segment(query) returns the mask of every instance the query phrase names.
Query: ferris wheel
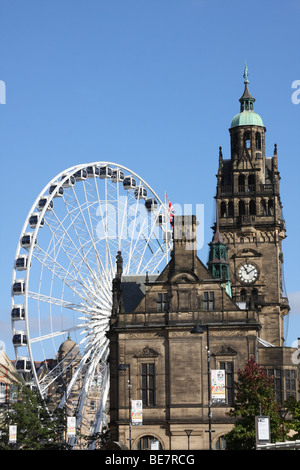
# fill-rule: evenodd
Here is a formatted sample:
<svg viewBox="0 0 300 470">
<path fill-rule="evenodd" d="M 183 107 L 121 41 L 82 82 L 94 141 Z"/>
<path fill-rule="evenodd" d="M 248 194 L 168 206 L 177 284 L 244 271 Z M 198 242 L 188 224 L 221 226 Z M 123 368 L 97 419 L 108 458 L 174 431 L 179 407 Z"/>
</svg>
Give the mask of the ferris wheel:
<svg viewBox="0 0 300 470">
<path fill-rule="evenodd" d="M 52 387 L 72 364 L 72 376 L 60 397 L 59 407 L 64 406 L 72 395 L 73 404 L 68 413 L 77 416 L 77 428 L 81 425 L 89 392 L 96 381 L 101 387 L 101 398 L 95 412 L 94 430 L 98 433 L 106 418 L 105 411 L 109 388 L 109 375 L 108 366 L 109 342 L 106 336 L 112 307 L 112 283 L 116 270 L 116 257 L 120 251 L 123 261 L 123 276 L 159 272 L 168 261 L 172 242 L 168 207 L 142 178 L 127 168 L 111 162 L 95 162 L 74 166 L 60 173 L 48 183 L 35 200 L 25 220 L 16 252 L 13 271 L 11 301 L 11 318 L 17 370 L 21 373 L 29 375 L 43 397 L 47 397 Z M 65 340 L 72 340 L 77 346 L 77 355 L 68 361 L 59 361 L 59 348 Z M 79 376 L 83 382 L 75 395 L 74 389 Z M 34 366 L 38 362 L 43 364 L 43 373 Z"/>
</svg>

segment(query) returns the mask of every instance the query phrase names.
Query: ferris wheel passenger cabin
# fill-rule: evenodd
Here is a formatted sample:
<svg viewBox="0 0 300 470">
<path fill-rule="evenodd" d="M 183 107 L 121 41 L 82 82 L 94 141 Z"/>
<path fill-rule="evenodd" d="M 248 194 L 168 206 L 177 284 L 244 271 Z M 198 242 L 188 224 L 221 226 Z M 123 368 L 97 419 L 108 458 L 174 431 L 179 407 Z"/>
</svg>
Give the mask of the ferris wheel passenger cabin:
<svg viewBox="0 0 300 470">
<path fill-rule="evenodd" d="M 136 188 L 134 192 L 134 195 L 137 200 L 142 199 L 146 199 L 147 197 L 147 189 L 141 186 L 137 188 Z"/>
<path fill-rule="evenodd" d="M 46 210 L 50 210 L 52 209 L 54 205 L 53 200 L 48 201 L 48 198 L 46 197 L 41 197 L 38 203 L 38 210 L 42 211 L 46 205 Z"/>
<path fill-rule="evenodd" d="M 155 198 L 150 198 L 146 200 L 145 203 L 146 210 L 150 212 L 151 211 L 155 211 L 157 209 L 158 205 L 158 204 Z"/>
<path fill-rule="evenodd" d="M 125 176 L 123 171 L 119 169 L 114 169 L 116 170 L 112 170 L 112 182 L 116 183 L 119 182 L 123 182 L 125 177 Z"/>
<path fill-rule="evenodd" d="M 15 365 L 16 370 L 20 373 L 27 374 L 25 373 L 30 373 L 32 369 L 31 368 L 31 363 L 28 357 L 17 357 L 17 359 Z"/>
<path fill-rule="evenodd" d="M 25 318 L 25 310 L 24 305 L 18 304 L 17 304 L 13 306 L 11 312 L 11 316 L 12 320 L 16 320 L 17 321 L 26 319 Z"/>
<path fill-rule="evenodd" d="M 112 169 L 108 166 L 101 166 L 100 169 L 100 178 L 103 179 L 107 178 L 111 178 L 112 174 Z"/>
<path fill-rule="evenodd" d="M 123 185 L 124 189 L 129 190 L 136 188 L 136 181 L 132 176 L 128 176 L 127 178 L 126 176 L 123 182 Z"/>
</svg>

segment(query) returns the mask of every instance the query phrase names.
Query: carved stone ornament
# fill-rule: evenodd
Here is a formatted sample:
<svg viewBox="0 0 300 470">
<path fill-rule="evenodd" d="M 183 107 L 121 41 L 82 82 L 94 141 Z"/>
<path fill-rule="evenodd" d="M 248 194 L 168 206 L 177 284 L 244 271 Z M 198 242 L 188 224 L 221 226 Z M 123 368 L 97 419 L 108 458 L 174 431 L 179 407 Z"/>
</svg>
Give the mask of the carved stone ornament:
<svg viewBox="0 0 300 470">
<path fill-rule="evenodd" d="M 134 357 L 139 358 L 154 358 L 159 356 L 159 353 L 152 349 L 147 346 L 141 350 L 140 351 L 136 353 Z"/>
<path fill-rule="evenodd" d="M 237 354 L 237 352 L 232 348 L 228 346 L 224 345 L 222 347 L 214 353 L 214 356 L 232 356 Z"/>
</svg>

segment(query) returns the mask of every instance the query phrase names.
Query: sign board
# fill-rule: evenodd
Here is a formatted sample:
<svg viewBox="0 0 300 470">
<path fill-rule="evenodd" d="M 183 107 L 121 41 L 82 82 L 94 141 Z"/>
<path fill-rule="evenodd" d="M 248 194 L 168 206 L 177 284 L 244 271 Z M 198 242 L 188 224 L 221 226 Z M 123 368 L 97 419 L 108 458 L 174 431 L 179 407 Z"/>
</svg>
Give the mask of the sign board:
<svg viewBox="0 0 300 470">
<path fill-rule="evenodd" d="M 214 403 L 225 403 L 226 401 L 226 397 L 225 376 L 225 370 L 212 370 L 211 373 L 211 398 Z"/>
<path fill-rule="evenodd" d="M 132 400 L 131 413 L 131 419 L 132 425 L 142 425 L 143 418 L 142 401 L 143 400 Z"/>
<path fill-rule="evenodd" d="M 256 418 L 255 416 L 256 430 L 256 444 L 264 444 L 269 443 L 271 442 L 270 427 L 270 417 L 268 416 L 257 416 Z"/>
</svg>

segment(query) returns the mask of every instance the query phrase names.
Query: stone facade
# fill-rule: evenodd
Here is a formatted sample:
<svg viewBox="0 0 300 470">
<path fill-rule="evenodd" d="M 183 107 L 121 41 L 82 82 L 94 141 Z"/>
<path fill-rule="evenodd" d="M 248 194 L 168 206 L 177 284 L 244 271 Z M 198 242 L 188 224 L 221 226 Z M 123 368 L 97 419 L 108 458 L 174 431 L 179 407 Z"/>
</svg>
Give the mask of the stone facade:
<svg viewBox="0 0 300 470">
<path fill-rule="evenodd" d="M 278 374 L 276 395 L 282 402 L 290 393 L 297 397 L 298 389 L 298 370 L 292 359 L 295 349 L 284 347 L 283 319 L 290 309 L 282 289 L 282 241 L 285 237 L 285 228 L 281 213 L 276 147 L 272 158 L 265 158 L 265 129 L 257 118 L 254 124 L 240 125 L 230 129 L 231 141 L 231 159 L 225 160 L 220 149 L 217 179 L 217 221 L 212 244 L 220 243 L 222 247 L 211 246 L 211 255 L 207 268 L 196 254 L 196 220 L 194 216 L 179 216 L 174 218 L 173 249 L 171 260 L 162 273 L 156 276 L 123 277 L 121 252 L 117 259 L 117 274 L 113 284 L 113 305 L 110 330 L 107 334 L 110 340 L 110 426 L 112 440 L 124 443 L 133 449 L 149 449 L 153 446 L 168 450 L 221 448 L 224 434 L 230 430 L 234 423 L 228 413 L 233 402 L 233 383 L 237 378 L 237 371 L 244 368 L 248 358 L 252 355 L 273 374 Z M 226 386 L 226 402 L 208 398 L 211 393 L 208 378 L 215 370 L 225 370 Z M 134 426 L 129 419 L 129 400 L 141 400 L 143 404 L 143 420 L 141 426 Z M 241 111 L 253 109 L 253 100 L 245 80 L 245 92 L 241 99 Z M 202 334 L 191 334 L 196 324 L 202 326 Z M 221 251 L 223 258 L 216 259 Z M 223 246 L 228 250 L 225 257 Z"/>
</svg>

